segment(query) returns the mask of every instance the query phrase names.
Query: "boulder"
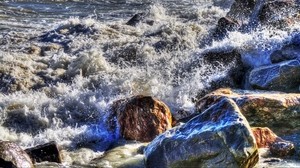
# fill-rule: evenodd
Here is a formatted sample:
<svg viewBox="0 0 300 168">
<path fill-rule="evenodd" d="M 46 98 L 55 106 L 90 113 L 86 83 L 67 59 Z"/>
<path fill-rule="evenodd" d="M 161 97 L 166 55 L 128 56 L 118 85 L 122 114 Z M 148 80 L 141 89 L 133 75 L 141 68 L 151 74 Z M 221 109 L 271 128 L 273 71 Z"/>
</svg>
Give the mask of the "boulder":
<svg viewBox="0 0 300 168">
<path fill-rule="evenodd" d="M 214 31 L 213 36 L 215 40 L 219 40 L 224 38 L 228 33 L 228 32 L 238 30 L 241 25 L 240 24 L 238 21 L 229 17 L 224 17 L 220 18 L 217 25 L 215 30 Z"/>
<path fill-rule="evenodd" d="M 273 131 L 266 127 L 253 127 L 255 128 L 251 128 L 253 133 L 256 140 L 257 146 L 260 148 L 269 148 L 272 155 L 283 157 L 291 155 L 295 152 L 295 148 L 293 143 L 289 141 L 284 140 L 276 135 Z"/>
<path fill-rule="evenodd" d="M 262 24 L 271 25 L 276 27 L 283 28 L 288 26 L 294 23 L 295 19 L 297 19 L 297 12 L 298 14 L 297 6 L 294 0 L 275 0 L 273 1 L 266 1 L 262 6 L 258 14 L 259 19 Z"/>
<path fill-rule="evenodd" d="M 144 20 L 146 16 L 146 13 L 138 13 L 134 15 L 126 24 L 132 26 L 136 26 L 136 25 Z"/>
<path fill-rule="evenodd" d="M 229 12 L 227 14 L 228 17 L 234 18 L 238 20 L 245 20 L 249 19 L 252 14 L 255 10 L 256 5 L 258 0 L 235 0 L 235 1 L 232 5 Z"/>
<path fill-rule="evenodd" d="M 53 141 L 42 145 L 39 145 L 35 147 L 27 149 L 25 151 L 31 158 L 35 163 L 38 162 L 44 162 L 44 161 L 60 163 L 62 162 L 61 159 L 59 150 L 57 145 L 56 142 Z"/>
<path fill-rule="evenodd" d="M 295 59 L 300 58 L 300 45 L 298 44 L 290 44 L 283 47 L 279 50 L 274 51 L 270 56 L 270 59 L 272 63 L 277 63 L 289 60 L 291 60 Z"/>
<path fill-rule="evenodd" d="M 258 148 L 269 148 L 275 141 L 280 140 L 281 140 L 274 132 L 267 127 L 253 127 L 252 129 L 251 127 L 254 137 L 255 137 Z"/>
<path fill-rule="evenodd" d="M 275 64 L 260 67 L 253 69 L 250 73 L 249 78 L 249 82 L 252 87 L 256 89 L 271 90 L 290 92 L 299 92 L 300 76 L 300 64 L 299 60 L 289 60 L 291 61 L 286 61 Z"/>
<path fill-rule="evenodd" d="M 211 71 L 207 71 L 205 75 L 210 73 L 212 74 L 219 69 L 221 69 L 225 67 L 228 67 L 226 71 L 227 71 L 227 75 L 223 77 L 221 77 L 216 80 L 211 81 L 210 86 L 199 92 L 197 96 L 198 98 L 203 96 L 210 92 L 211 92 L 217 89 L 226 87 L 235 88 L 240 88 L 242 85 L 244 81 L 244 77 L 247 69 L 244 65 L 241 58 L 241 54 L 238 51 L 234 50 L 230 50 L 228 51 L 219 51 L 217 52 L 213 51 L 207 52 L 202 55 L 203 62 L 201 63 L 197 62 L 193 62 L 193 64 L 189 66 L 192 69 L 197 67 L 198 66 L 204 65 L 209 67 L 213 67 L 215 68 Z"/>
<path fill-rule="evenodd" d="M 21 149 L 18 145 L 12 142 L 6 141 L 0 141 L 0 167 L 2 167 L 2 166 L 6 168 L 6 167 L 11 168 L 9 167 L 16 168 L 34 168 L 33 164 L 30 158 L 25 151 Z"/>
<path fill-rule="evenodd" d="M 215 91 L 207 95 L 201 99 L 196 103 L 197 112 L 200 113 L 204 111 L 211 106 L 217 103 L 225 97 L 234 100 L 239 107 L 244 116 L 246 117 L 251 126 L 257 126 L 268 127 L 277 132 L 293 131 L 298 129 L 300 125 L 299 119 L 300 117 L 300 94 L 290 94 L 279 92 L 247 91 L 249 90 L 235 90 L 223 88 Z"/>
<path fill-rule="evenodd" d="M 273 143 L 270 147 L 270 151 L 273 155 L 283 157 L 288 156 L 294 154 L 295 150 L 294 144 L 288 141 L 277 141 Z"/>
<path fill-rule="evenodd" d="M 158 135 L 164 132 L 172 127 L 172 116 L 170 110 L 167 105 L 166 105 L 161 101 L 154 98 L 150 96 L 143 96 L 139 95 L 126 99 L 119 100 L 115 102 L 112 107 L 112 113 L 111 120 L 115 116 L 118 123 L 120 127 L 120 133 L 122 137 L 128 140 L 135 140 L 144 142 L 148 142 L 154 139 Z"/>
<path fill-rule="evenodd" d="M 246 119 L 240 112 L 238 106 L 231 100 L 225 98 L 188 122 L 183 125 L 174 128 L 155 138 L 145 149 L 145 159 L 146 167 L 158 167 L 162 168 L 167 167 L 215 167 L 216 165 L 219 167 L 253 167 L 258 161 L 258 152 L 255 140 L 251 131 L 251 129 Z"/>
</svg>

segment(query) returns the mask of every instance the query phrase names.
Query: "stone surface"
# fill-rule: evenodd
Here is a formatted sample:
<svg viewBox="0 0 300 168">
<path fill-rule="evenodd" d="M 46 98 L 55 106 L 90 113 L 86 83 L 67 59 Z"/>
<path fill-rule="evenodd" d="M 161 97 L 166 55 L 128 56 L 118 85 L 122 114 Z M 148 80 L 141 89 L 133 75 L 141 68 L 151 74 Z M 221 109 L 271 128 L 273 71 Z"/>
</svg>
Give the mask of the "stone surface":
<svg viewBox="0 0 300 168">
<path fill-rule="evenodd" d="M 258 17 L 261 23 L 264 24 L 271 25 L 276 27 L 283 28 L 290 25 L 294 23 L 295 19 L 297 19 L 297 11 L 298 13 L 297 6 L 294 0 L 277 0 L 273 1 L 266 1 L 262 6 L 258 14 Z"/>
<path fill-rule="evenodd" d="M 270 90 L 282 91 L 291 92 L 299 91 L 300 77 L 300 64 L 299 60 L 289 60 L 291 61 L 286 61 L 278 63 L 253 69 L 250 73 L 249 78 L 249 82 L 252 87 L 257 89 Z"/>
<path fill-rule="evenodd" d="M 34 162 L 44 162 L 42 161 L 54 162 L 61 163 L 62 161 L 61 159 L 59 150 L 57 145 L 56 142 L 51 142 L 41 145 L 39 145 L 35 147 L 27 149 L 25 151 L 31 158 L 33 161 Z"/>
<path fill-rule="evenodd" d="M 238 51 L 234 50 L 231 50 L 227 51 L 220 51 L 216 52 L 212 51 L 206 53 L 202 55 L 203 62 L 202 63 L 196 62 L 188 67 L 192 69 L 196 67 L 194 66 L 198 66 L 205 65 L 209 67 L 213 67 L 216 69 L 222 69 L 222 67 L 227 67 L 228 65 L 228 71 L 225 77 L 220 77 L 220 78 L 216 80 L 211 81 L 210 86 L 207 88 L 198 92 L 198 97 L 201 97 L 210 92 L 220 88 L 227 87 L 236 88 L 240 88 L 244 80 L 245 72 L 246 74 L 246 69 L 241 59 L 241 55 Z M 206 73 L 216 73 L 213 71 L 209 72 Z"/>
<path fill-rule="evenodd" d="M 134 15 L 126 24 L 131 26 L 135 26 L 139 23 L 145 19 L 146 13 L 138 13 Z"/>
<path fill-rule="evenodd" d="M 219 102 L 223 97 L 229 98 L 235 101 L 243 114 L 247 119 L 251 126 L 268 127 L 277 132 L 293 131 L 299 128 L 300 124 L 299 120 L 300 114 L 300 94 L 290 94 L 279 92 L 269 92 L 255 91 L 239 90 L 235 90 L 223 88 L 215 91 L 207 95 L 198 101 L 196 104 L 197 111 L 200 113 L 204 111 L 211 106 Z"/>
<path fill-rule="evenodd" d="M 215 30 L 213 34 L 214 39 L 218 39 L 216 40 L 222 39 L 226 36 L 229 31 L 233 31 L 238 30 L 238 28 L 241 26 L 239 22 L 236 20 L 229 17 L 224 17 L 220 18 L 217 25 Z"/>
<path fill-rule="evenodd" d="M 26 152 L 19 147 L 18 145 L 12 142 L 6 141 L 0 141 L 0 166 L 8 167 L 21 168 L 32 168 L 34 167 L 32 162 Z"/>
<path fill-rule="evenodd" d="M 154 98 L 150 96 L 143 96 L 135 96 L 124 100 L 120 100 L 115 102 L 112 107 L 112 112 L 113 110 L 112 116 L 116 116 L 118 122 L 120 126 L 120 132 L 122 137 L 129 140 L 135 140 L 144 142 L 148 142 L 154 139 L 158 135 L 164 132 L 172 127 L 172 116 L 170 111 L 167 105 L 166 105 L 161 101 Z"/>
<path fill-rule="evenodd" d="M 257 0 L 235 0 L 235 1 L 232 5 L 230 10 L 227 14 L 228 17 L 234 18 L 240 20 L 244 20 L 250 17 L 254 11 L 255 7 L 257 3 Z"/>
<path fill-rule="evenodd" d="M 270 147 L 270 152 L 274 155 L 282 157 L 288 156 L 294 154 L 295 150 L 294 144 L 288 141 L 276 141 L 278 142 L 274 142 Z"/>
<path fill-rule="evenodd" d="M 145 149 L 146 167 L 158 167 L 162 168 L 167 167 L 213 167 L 217 165 L 220 167 L 252 167 L 258 162 L 258 153 L 256 143 L 248 123 L 233 101 L 225 98 L 218 103 L 214 105 L 201 114 L 195 117 L 185 124 L 168 131 L 154 139 Z"/>
<path fill-rule="evenodd" d="M 283 61 L 292 60 L 298 58 L 300 58 L 300 45 L 298 44 L 290 44 L 283 47 L 279 50 L 274 51 L 270 56 L 270 59 L 272 63 L 278 63 Z"/>
<path fill-rule="evenodd" d="M 267 148 L 271 145 L 278 139 L 280 139 L 274 132 L 267 127 L 253 127 L 252 129 L 251 127 L 254 137 L 255 137 L 258 148 Z"/>
</svg>

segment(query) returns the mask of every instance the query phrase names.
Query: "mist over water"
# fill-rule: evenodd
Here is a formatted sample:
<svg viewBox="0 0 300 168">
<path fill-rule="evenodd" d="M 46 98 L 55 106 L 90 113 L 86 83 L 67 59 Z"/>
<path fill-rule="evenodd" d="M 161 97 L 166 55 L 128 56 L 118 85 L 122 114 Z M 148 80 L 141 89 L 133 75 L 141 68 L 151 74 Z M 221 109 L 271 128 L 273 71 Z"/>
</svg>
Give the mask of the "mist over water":
<svg viewBox="0 0 300 168">
<path fill-rule="evenodd" d="M 202 55 L 210 51 L 229 51 L 236 47 L 242 55 L 242 59 L 246 62 L 253 62 L 248 66 L 253 67 L 263 64 L 270 64 L 269 54 L 292 40 L 295 35 L 295 30 L 300 30 L 297 26 L 284 30 L 272 30 L 262 27 L 250 32 L 231 32 L 223 40 L 202 44 L 215 27 L 218 19 L 226 15 L 232 2 L 219 0 L 211 1 L 196 0 L 192 1 L 177 1 L 173 0 L 163 1 L 126 0 L 90 1 L 86 2 L 62 1 L 4 1 L 0 3 L 0 76 L 2 80 L 0 98 L 0 139 L 15 141 L 25 147 L 29 147 L 54 140 L 60 145 L 69 151 L 65 153 L 66 160 L 70 163 L 81 158 L 77 163 L 84 164 L 106 149 L 119 137 L 118 130 L 109 130 L 106 122 L 112 102 L 119 99 L 141 94 L 153 96 L 165 101 L 175 115 L 178 110 L 192 111 L 194 107 L 193 101 L 201 90 L 208 88 L 211 82 L 225 77 L 235 63 L 213 67 L 203 62 Z M 153 21 L 153 26 L 143 22 L 134 27 L 125 24 L 134 14 L 146 11 L 148 20 Z M 71 31 L 78 25 L 82 26 L 81 31 Z"/>
</svg>

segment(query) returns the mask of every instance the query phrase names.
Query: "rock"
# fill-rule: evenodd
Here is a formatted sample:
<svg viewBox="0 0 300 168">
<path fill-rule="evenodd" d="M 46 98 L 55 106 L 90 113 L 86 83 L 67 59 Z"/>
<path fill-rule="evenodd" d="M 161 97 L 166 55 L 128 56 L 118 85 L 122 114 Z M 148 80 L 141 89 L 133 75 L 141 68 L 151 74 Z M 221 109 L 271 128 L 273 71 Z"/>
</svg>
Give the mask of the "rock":
<svg viewBox="0 0 300 168">
<path fill-rule="evenodd" d="M 237 20 L 227 17 L 224 17 L 220 18 L 217 25 L 215 30 L 213 34 L 214 39 L 216 40 L 220 40 L 224 38 L 228 33 L 228 32 L 238 30 L 241 25 L 240 24 Z"/>
<path fill-rule="evenodd" d="M 213 167 L 217 165 L 219 167 L 253 167 L 258 161 L 258 152 L 254 137 L 247 121 L 233 101 L 225 98 L 185 124 L 174 128 L 155 138 L 145 149 L 145 159 L 146 167 Z"/>
<path fill-rule="evenodd" d="M 275 51 L 270 55 L 270 59 L 272 63 L 278 63 L 283 61 L 292 60 L 298 58 L 300 58 L 300 45 L 298 44 L 290 44 L 285 46 L 279 50 Z"/>
<path fill-rule="evenodd" d="M 140 148 L 145 148 L 143 147 L 147 144 L 144 143 L 128 142 L 127 143 L 121 146 L 119 146 L 104 153 L 104 155 L 99 158 L 96 158 L 91 161 L 89 165 L 94 165 L 97 167 L 104 167 L 125 168 L 143 168 L 145 167 L 144 162 L 144 155 L 140 153 Z"/>
<path fill-rule="evenodd" d="M 300 76 L 300 64 L 299 60 L 289 60 L 291 61 L 286 61 L 275 64 L 274 64 L 253 69 L 250 73 L 249 78 L 249 82 L 252 87 L 256 89 L 271 90 L 279 91 L 292 92 L 299 92 Z"/>
<path fill-rule="evenodd" d="M 295 150 L 294 144 L 288 141 L 277 141 L 273 143 L 270 147 L 270 152 L 274 155 L 278 156 L 283 157 L 294 154 Z"/>
<path fill-rule="evenodd" d="M 300 94 L 290 94 L 279 92 L 269 92 L 241 90 L 219 89 L 207 95 L 201 99 L 196 103 L 197 112 L 200 113 L 204 111 L 211 106 L 217 103 L 225 97 L 234 100 L 239 107 L 244 116 L 246 117 L 251 126 L 268 127 L 277 132 L 283 132 L 297 130 L 300 125 L 299 119 L 300 115 Z"/>
<path fill-rule="evenodd" d="M 16 144 L 12 142 L 6 141 L 0 141 L 0 164 L 1 168 L 2 166 L 6 168 L 34 168 L 33 164 L 26 152 L 23 150 Z"/>
<path fill-rule="evenodd" d="M 255 137 L 258 148 L 268 148 L 276 141 L 280 139 L 274 132 L 267 127 L 253 127 L 252 129 L 251 127 L 254 137 Z"/>
<path fill-rule="evenodd" d="M 273 1 L 266 1 L 263 5 L 258 14 L 258 17 L 261 23 L 267 25 L 271 25 L 276 27 L 283 28 L 292 24 L 293 24 L 297 16 L 298 11 L 296 6 L 297 6 L 294 0 L 275 0 Z"/>
<path fill-rule="evenodd" d="M 210 67 L 214 67 L 214 70 L 217 69 L 221 69 L 228 66 L 228 68 L 227 75 L 216 80 L 211 81 L 210 86 L 207 88 L 198 92 L 197 98 L 202 97 L 210 92 L 220 88 L 228 87 L 233 88 L 240 88 L 244 82 L 244 78 L 247 68 L 245 68 L 241 59 L 241 55 L 238 51 L 234 50 L 228 50 L 230 51 L 225 51 L 217 52 L 211 51 L 206 53 L 202 55 L 203 63 L 195 62 L 194 61 L 192 65 L 188 65 L 192 70 L 198 66 L 205 65 Z M 210 72 L 205 72 L 208 73 L 215 73 L 215 71 Z"/>
<path fill-rule="evenodd" d="M 42 162 L 46 161 L 51 162 L 62 163 L 61 156 L 60 158 L 60 153 L 58 148 L 56 142 L 51 142 L 31 148 L 25 150 L 26 153 L 30 156 L 34 163 L 38 162 Z"/>
<path fill-rule="evenodd" d="M 134 15 L 126 24 L 131 26 L 135 26 L 139 23 L 145 19 L 146 13 L 138 13 Z"/>
<path fill-rule="evenodd" d="M 136 96 L 123 100 L 115 101 L 112 107 L 112 112 L 113 110 L 112 116 L 116 116 L 118 122 L 120 126 L 120 132 L 122 137 L 129 140 L 135 140 L 144 142 L 148 142 L 154 139 L 158 135 L 164 132 L 172 127 L 172 116 L 170 111 L 168 107 L 163 102 L 156 99 L 150 96 L 143 96 Z"/>
<path fill-rule="evenodd" d="M 232 5 L 229 12 L 227 14 L 228 17 L 234 18 L 238 20 L 243 20 L 247 19 L 252 15 L 255 10 L 254 10 L 256 6 L 258 0 L 235 0 L 235 1 Z"/>
</svg>

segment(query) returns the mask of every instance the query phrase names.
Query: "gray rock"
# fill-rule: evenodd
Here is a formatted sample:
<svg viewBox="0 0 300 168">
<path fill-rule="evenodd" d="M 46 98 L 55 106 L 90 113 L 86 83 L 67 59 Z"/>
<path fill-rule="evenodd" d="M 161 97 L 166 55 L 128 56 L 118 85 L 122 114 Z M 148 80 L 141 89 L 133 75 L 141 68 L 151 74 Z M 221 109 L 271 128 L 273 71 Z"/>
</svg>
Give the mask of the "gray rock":
<svg viewBox="0 0 300 168">
<path fill-rule="evenodd" d="M 34 167 L 32 162 L 26 152 L 23 150 L 16 144 L 12 142 L 6 141 L 0 141 L 0 167 L 5 167 L 24 168 L 32 168 Z"/>
<path fill-rule="evenodd" d="M 283 61 L 292 60 L 298 58 L 300 58 L 300 45 L 296 44 L 290 44 L 283 47 L 279 50 L 274 51 L 270 56 L 270 59 L 272 63 L 278 63 Z"/>
<path fill-rule="evenodd" d="M 185 124 L 177 127 L 159 136 L 155 139 L 146 147 L 145 151 L 146 167 L 156 168 L 171 167 L 215 167 L 216 165 L 219 167 L 253 167 L 258 161 L 258 153 L 256 143 L 247 120 L 245 118 L 240 112 L 236 104 L 231 100 L 226 98 L 214 105 L 201 114 L 195 117 Z"/>
<path fill-rule="evenodd" d="M 287 61 L 276 64 L 260 67 L 255 69 L 250 72 L 249 81 L 250 85 L 254 88 L 258 89 L 269 90 L 284 91 L 289 92 L 294 91 L 298 91 L 298 87 L 300 83 L 300 65 L 299 60 L 290 60 L 292 61 Z"/>
<path fill-rule="evenodd" d="M 259 12 L 258 17 L 261 23 L 267 25 L 271 25 L 275 27 L 282 28 L 289 26 L 289 25 L 294 23 L 295 19 L 297 19 L 298 8 L 294 0 L 276 0 L 274 1 L 266 1 L 261 8 Z"/>
</svg>

